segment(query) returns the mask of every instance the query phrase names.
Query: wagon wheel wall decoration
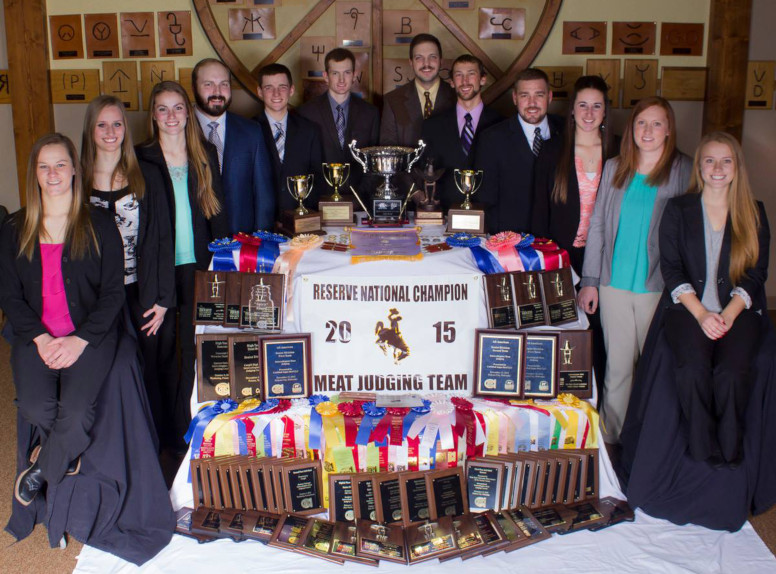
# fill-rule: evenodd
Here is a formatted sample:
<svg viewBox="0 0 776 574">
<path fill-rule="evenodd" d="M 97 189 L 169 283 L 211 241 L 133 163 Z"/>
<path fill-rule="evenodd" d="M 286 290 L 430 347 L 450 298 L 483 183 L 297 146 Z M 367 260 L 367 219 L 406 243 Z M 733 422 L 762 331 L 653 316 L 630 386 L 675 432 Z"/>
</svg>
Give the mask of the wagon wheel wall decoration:
<svg viewBox="0 0 776 574">
<path fill-rule="evenodd" d="M 214 49 L 236 78 L 252 96 L 256 98 L 258 70 L 264 65 L 278 61 L 287 65 L 294 76 L 298 96 L 323 91 L 320 74 L 324 53 L 337 46 L 346 46 L 355 53 L 362 95 L 370 99 L 377 99 L 411 77 L 408 61 L 408 43 L 416 33 L 426 31 L 438 37 L 443 45 L 442 77 L 449 73 L 449 65 L 455 57 L 463 53 L 471 53 L 483 61 L 488 72 L 488 82 L 482 96 L 490 104 L 510 88 L 517 74 L 532 63 L 544 44 L 556 20 L 562 0 L 532 0 L 512 1 L 496 0 L 492 2 L 455 0 L 443 2 L 432 0 L 357 1 L 327 0 L 316 2 L 287 0 L 254 4 L 253 0 L 194 0 L 195 9 L 205 32 Z"/>
</svg>

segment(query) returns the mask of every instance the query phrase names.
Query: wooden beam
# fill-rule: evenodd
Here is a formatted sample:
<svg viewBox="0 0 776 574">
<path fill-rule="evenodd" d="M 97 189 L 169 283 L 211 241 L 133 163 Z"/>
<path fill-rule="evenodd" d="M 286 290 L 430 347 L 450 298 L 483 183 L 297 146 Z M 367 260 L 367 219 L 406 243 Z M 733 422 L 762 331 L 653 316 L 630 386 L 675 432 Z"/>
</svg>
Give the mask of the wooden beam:
<svg viewBox="0 0 776 574">
<path fill-rule="evenodd" d="M 721 130 L 728 132 L 740 140 L 742 135 L 752 0 L 711 0 L 709 23 L 707 64 L 708 71 L 702 130 L 704 134 L 712 131 Z"/>
<path fill-rule="evenodd" d="M 372 19 L 372 64 L 371 68 L 372 74 L 372 100 L 375 105 L 382 109 L 383 89 L 383 45 L 382 22 L 383 5 L 382 0 L 373 0 Z"/>
<path fill-rule="evenodd" d="M 24 191 L 26 182 L 28 157 L 35 141 L 42 136 L 54 130 L 53 109 L 48 71 L 47 30 L 47 13 L 45 0 L 4 0 L 4 7 L 8 57 L 9 81 L 11 88 L 11 97 L 20 205 L 25 205 Z"/>
</svg>

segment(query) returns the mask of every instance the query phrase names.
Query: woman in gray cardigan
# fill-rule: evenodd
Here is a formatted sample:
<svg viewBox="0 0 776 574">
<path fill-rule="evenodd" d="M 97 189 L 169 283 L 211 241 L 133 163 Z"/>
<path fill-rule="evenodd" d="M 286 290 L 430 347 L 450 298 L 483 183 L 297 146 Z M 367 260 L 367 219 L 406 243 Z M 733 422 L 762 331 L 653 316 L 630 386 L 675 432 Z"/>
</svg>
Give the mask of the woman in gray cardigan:
<svg viewBox="0 0 776 574">
<path fill-rule="evenodd" d="M 578 302 L 586 312 L 593 313 L 601 304 L 601 317 L 608 360 L 604 381 L 604 394 L 601 411 L 605 426 L 604 441 L 617 445 L 630 394 L 634 370 L 663 287 L 659 264 L 658 227 L 667 199 L 686 192 L 691 170 L 691 160 L 676 149 L 675 118 L 670 104 L 661 97 L 651 97 L 640 101 L 634 108 L 624 133 L 620 156 L 607 162 L 602 177 L 588 235 Z"/>
</svg>

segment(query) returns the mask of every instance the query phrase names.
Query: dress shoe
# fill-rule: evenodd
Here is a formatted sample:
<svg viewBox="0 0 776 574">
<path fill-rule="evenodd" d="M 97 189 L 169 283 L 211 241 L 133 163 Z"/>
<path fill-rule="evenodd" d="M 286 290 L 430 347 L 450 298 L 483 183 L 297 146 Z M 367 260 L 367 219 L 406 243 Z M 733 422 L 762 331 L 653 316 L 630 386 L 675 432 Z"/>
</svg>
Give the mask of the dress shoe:
<svg viewBox="0 0 776 574">
<path fill-rule="evenodd" d="M 17 501 L 25 507 L 32 503 L 35 497 L 42 489 L 46 483 L 41 470 L 36 462 L 20 474 L 16 481 L 14 494 Z"/>
</svg>

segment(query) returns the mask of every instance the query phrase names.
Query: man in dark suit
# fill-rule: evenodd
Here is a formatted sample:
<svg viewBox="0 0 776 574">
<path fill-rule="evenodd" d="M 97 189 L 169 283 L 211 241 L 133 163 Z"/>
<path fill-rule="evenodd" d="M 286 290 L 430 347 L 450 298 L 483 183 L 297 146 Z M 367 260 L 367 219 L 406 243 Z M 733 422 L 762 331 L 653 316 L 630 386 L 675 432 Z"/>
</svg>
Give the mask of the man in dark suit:
<svg viewBox="0 0 776 574">
<path fill-rule="evenodd" d="M 463 201 L 464 197 L 454 185 L 453 169 L 468 169 L 472 167 L 474 154 L 481 131 L 503 119 L 497 112 L 484 106 L 481 97 L 481 90 L 486 80 L 485 70 L 481 61 L 472 55 L 464 54 L 456 59 L 452 67 L 452 76 L 457 99 L 456 104 L 453 108 L 424 120 L 421 132 L 421 137 L 427 145 L 425 157 L 432 159 L 435 168 L 445 168 L 445 173 L 439 181 L 439 199 L 444 210 Z M 475 195 L 472 200 L 477 202 L 479 198 Z"/>
<path fill-rule="evenodd" d="M 474 164 L 477 169 L 482 169 L 484 173 L 480 199 L 486 206 L 486 230 L 490 233 L 508 230 L 524 232 L 530 231 L 532 200 L 534 183 L 533 179 L 534 163 L 544 141 L 559 136 L 563 128 L 563 118 L 546 113 L 552 97 L 548 79 L 543 71 L 529 67 L 518 75 L 513 88 L 512 97 L 517 109 L 516 115 L 483 132 L 478 146 Z"/>
<path fill-rule="evenodd" d="M 196 104 L 195 114 L 206 139 L 216 146 L 219 160 L 230 233 L 244 232 L 250 233 L 258 229 L 272 229 L 275 221 L 275 198 L 270 159 L 261 128 L 255 122 L 227 111 L 231 103 L 231 73 L 219 60 L 206 58 L 197 64 L 192 73 L 192 82 Z"/>
<path fill-rule="evenodd" d="M 262 126 L 267 147 L 272 160 L 275 183 L 276 202 L 278 213 L 288 209 L 294 209 L 298 204 L 287 190 L 287 178 L 291 176 L 312 174 L 314 178 L 313 190 L 304 205 L 314 208 L 325 185 L 322 175 L 321 166 L 323 160 L 320 133 L 316 125 L 296 112 L 289 110 L 289 100 L 295 92 L 290 70 L 282 64 L 275 63 L 263 67 L 258 74 L 258 95 L 264 104 L 264 111 L 255 118 Z"/>
<path fill-rule="evenodd" d="M 350 91 L 354 81 L 355 59 L 351 51 L 343 48 L 335 48 L 325 55 L 325 70 L 323 75 L 328 87 L 327 92 L 311 100 L 299 108 L 299 113 L 319 126 L 322 140 L 324 161 L 328 163 L 351 163 L 349 184 L 358 190 L 363 174 L 361 166 L 354 160 L 348 147 L 352 140 L 357 140 L 357 147 L 361 148 L 376 145 L 378 141 L 379 125 L 379 113 L 376 107 L 358 97 L 353 97 Z"/>
<path fill-rule="evenodd" d="M 380 128 L 380 144 L 385 145 L 395 145 L 416 147 L 421 133 L 421 126 L 424 119 L 449 109 L 455 105 L 456 99 L 455 90 L 446 82 L 441 81 L 439 75 L 442 56 L 441 44 L 435 36 L 423 33 L 415 36 L 410 45 L 410 62 L 415 76 L 413 80 L 385 95 Z"/>
</svg>

